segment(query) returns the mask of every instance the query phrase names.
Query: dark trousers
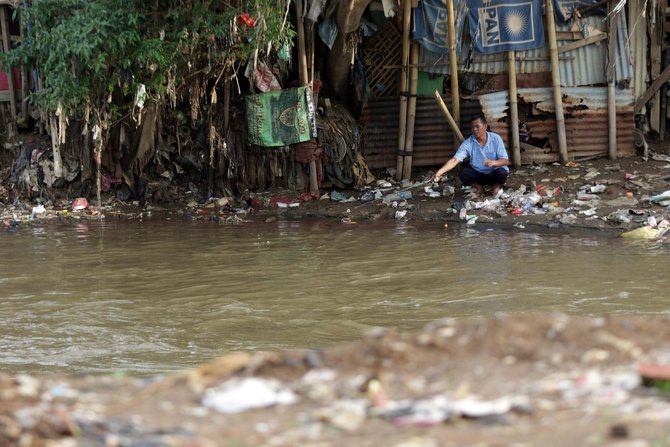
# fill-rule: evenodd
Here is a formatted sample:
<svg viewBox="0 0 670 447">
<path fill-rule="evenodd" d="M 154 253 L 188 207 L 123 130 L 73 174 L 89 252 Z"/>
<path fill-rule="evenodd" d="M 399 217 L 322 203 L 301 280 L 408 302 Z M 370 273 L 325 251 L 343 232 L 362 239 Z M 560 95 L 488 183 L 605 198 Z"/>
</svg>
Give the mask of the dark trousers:
<svg viewBox="0 0 670 447">
<path fill-rule="evenodd" d="M 464 185 L 467 186 L 471 185 L 475 183 L 482 185 L 504 185 L 508 176 L 508 172 L 503 168 L 497 168 L 489 174 L 484 174 L 477 171 L 467 164 L 461 167 L 459 173 L 459 177 Z"/>
</svg>

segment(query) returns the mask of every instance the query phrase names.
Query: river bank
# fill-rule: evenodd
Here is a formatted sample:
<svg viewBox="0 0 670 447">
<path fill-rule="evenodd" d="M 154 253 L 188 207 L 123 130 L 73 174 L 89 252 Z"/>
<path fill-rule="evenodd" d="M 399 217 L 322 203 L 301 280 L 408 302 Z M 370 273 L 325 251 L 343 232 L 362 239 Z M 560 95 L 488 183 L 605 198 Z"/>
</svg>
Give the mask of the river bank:
<svg viewBox="0 0 670 447">
<path fill-rule="evenodd" d="M 100 210 L 86 198 L 28 201 L 17 196 L 12 199 L 11 192 L 5 187 L 0 192 L 4 206 L 0 211 L 4 227 L 10 229 L 21 225 L 57 221 L 77 221 L 81 219 L 136 219 L 161 218 L 215 221 L 225 223 L 240 223 L 246 221 L 321 219 L 340 221 L 345 224 L 388 219 L 410 222 L 414 221 L 451 223 L 460 222 L 475 226 L 490 225 L 519 229 L 529 228 L 560 231 L 591 230 L 617 234 L 646 226 L 656 229 L 656 225 L 670 217 L 670 156 L 654 152 L 648 161 L 636 156 L 614 162 L 601 159 L 576 163 L 525 166 L 512 171 L 502 195 L 473 197 L 452 174 L 439 184 L 427 183 L 432 171 L 417 172 L 414 182 L 395 183 L 391 176 L 380 174 L 377 180 L 361 190 L 322 189 L 319 194 L 300 193 L 276 190 L 259 193 L 248 192 L 239 197 L 197 199 L 197 187 L 176 187 L 167 194 L 174 199 L 164 204 L 157 192 L 145 201 L 119 201 L 111 190 L 104 194 Z"/>
<path fill-rule="evenodd" d="M 450 446 L 593 445 L 648 446 L 667 445 L 670 408 L 667 390 L 670 356 L 667 317 L 621 317 L 595 318 L 529 314 L 435 321 L 418 333 L 399 333 L 383 329 L 372 330 L 363 340 L 322 350 L 269 353 L 233 353 L 191 371 L 149 379 L 103 376 L 80 377 L 0 375 L 0 444 L 4 446 L 338 446 Z"/>
<path fill-rule="evenodd" d="M 588 318 L 554 314 L 518 314 L 436 321 L 419 333 L 376 329 L 359 341 L 311 351 L 237 352 L 188 372 L 145 379 L 120 375 L 0 375 L 0 446 L 280 446 L 307 445 L 414 446 L 595 445 L 650 446 L 670 444 L 667 429 L 670 410 L 667 388 L 670 360 L 667 317 L 612 316 L 605 318 Z M 497 226 L 517 231 L 586 232 L 612 237 L 668 219 L 668 208 L 650 199 L 669 189 L 670 161 L 660 155 L 657 160 L 627 159 L 614 163 L 603 159 L 566 165 L 533 166 L 513 171 L 504 196 L 494 207 L 476 205 L 494 197 L 470 198 L 452 177 L 441 185 L 422 185 L 429 172 L 418 173 L 415 184 L 376 184 L 362 191 L 322 190 L 323 199 L 279 191 L 199 201 L 182 189 L 178 203 L 124 203 L 107 194 L 103 200 L 102 217 L 90 203 L 69 199 L 52 202 L 6 201 L 0 215 L 6 232 L 20 231 L 25 227 L 106 219 L 132 220 L 159 219 L 211 222 L 224 225 L 283 220 L 327 220 L 341 226 L 384 220 L 439 223 L 440 228 Z M 412 192 L 412 198 L 383 199 L 403 190 Z M 521 200 L 536 192 L 540 199 L 529 206 Z M 367 192 L 372 201 L 360 201 Z"/>
</svg>

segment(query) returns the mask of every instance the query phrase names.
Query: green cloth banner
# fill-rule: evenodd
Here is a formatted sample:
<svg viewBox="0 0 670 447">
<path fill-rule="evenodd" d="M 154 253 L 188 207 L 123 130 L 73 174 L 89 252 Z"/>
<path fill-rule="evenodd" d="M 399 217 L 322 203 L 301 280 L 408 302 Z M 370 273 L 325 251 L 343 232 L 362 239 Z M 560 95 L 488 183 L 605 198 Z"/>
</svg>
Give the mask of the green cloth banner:
<svg viewBox="0 0 670 447">
<path fill-rule="evenodd" d="M 285 146 L 307 141 L 316 136 L 316 129 L 315 116 L 310 86 L 280 90 L 246 96 L 246 116 L 249 141 L 253 144 L 266 147 Z"/>
</svg>

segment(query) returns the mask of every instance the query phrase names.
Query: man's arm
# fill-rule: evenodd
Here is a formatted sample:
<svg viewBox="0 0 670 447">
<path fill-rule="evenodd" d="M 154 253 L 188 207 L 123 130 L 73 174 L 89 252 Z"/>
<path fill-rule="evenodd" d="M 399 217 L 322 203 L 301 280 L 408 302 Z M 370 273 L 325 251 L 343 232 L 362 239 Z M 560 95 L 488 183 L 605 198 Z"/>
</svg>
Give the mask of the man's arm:
<svg viewBox="0 0 670 447">
<path fill-rule="evenodd" d="M 485 159 L 484 165 L 488 167 L 501 167 L 505 166 L 510 165 L 509 158 L 503 142 L 500 136 L 496 134 L 492 134 L 494 135 L 495 154 L 496 160 Z"/>
<path fill-rule="evenodd" d="M 461 161 L 455 157 L 453 157 L 447 161 L 434 175 L 432 180 L 435 182 L 439 181 L 440 178 L 443 174 L 448 172 L 458 165 Z"/>
<path fill-rule="evenodd" d="M 496 160 L 491 160 L 487 159 L 484 161 L 484 165 L 488 167 L 501 167 L 509 165 L 510 163 L 509 159 L 503 158 Z"/>
</svg>

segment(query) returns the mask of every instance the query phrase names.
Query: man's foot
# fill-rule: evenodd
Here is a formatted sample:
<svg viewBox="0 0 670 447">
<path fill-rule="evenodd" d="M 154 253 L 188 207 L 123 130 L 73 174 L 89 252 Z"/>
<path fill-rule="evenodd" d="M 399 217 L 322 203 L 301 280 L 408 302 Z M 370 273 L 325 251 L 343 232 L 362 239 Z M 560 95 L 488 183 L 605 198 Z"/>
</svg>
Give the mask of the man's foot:
<svg viewBox="0 0 670 447">
<path fill-rule="evenodd" d="M 483 195 L 484 191 L 484 187 L 481 185 L 477 183 L 475 183 L 472 185 L 473 191 L 477 196 L 479 196 Z"/>
<path fill-rule="evenodd" d="M 502 185 L 496 185 L 493 185 L 491 191 L 492 195 L 494 198 L 498 198 L 498 196 L 502 194 Z"/>
</svg>

